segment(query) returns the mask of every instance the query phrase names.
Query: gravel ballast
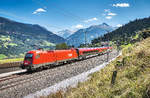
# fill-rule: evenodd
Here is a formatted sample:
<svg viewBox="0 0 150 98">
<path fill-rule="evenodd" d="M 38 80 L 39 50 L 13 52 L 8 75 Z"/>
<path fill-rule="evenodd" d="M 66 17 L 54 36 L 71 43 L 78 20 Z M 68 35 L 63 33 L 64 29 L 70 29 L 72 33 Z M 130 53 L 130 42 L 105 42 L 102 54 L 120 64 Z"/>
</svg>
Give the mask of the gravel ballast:
<svg viewBox="0 0 150 98">
<path fill-rule="evenodd" d="M 51 69 L 45 70 L 38 72 L 26 75 L 23 78 L 22 76 L 17 78 L 19 81 L 19 78 L 26 79 L 28 76 L 28 78 L 33 77 L 36 78 L 37 76 L 37 79 L 33 79 L 31 78 L 30 81 L 24 83 L 8 89 L 1 91 L 0 92 L 0 98 L 21 98 L 37 91 L 39 91 L 43 89 L 51 86 L 64 80 L 80 74 L 84 72 L 86 72 L 91 69 L 96 67 L 97 66 L 106 62 L 107 57 L 106 53 L 105 55 L 99 56 L 98 56 L 81 61 L 79 61 L 69 64 L 64 64 L 66 65 L 56 67 Z M 109 59 L 111 59 L 117 56 L 117 51 L 112 51 L 109 55 Z M 9 81 L 9 82 L 14 81 L 16 80 L 14 79 L 10 80 Z M 0 84 L 1 86 L 1 82 Z M 3 84 L 5 84 L 4 82 Z M 41 76 L 43 77 L 40 77 Z"/>
</svg>

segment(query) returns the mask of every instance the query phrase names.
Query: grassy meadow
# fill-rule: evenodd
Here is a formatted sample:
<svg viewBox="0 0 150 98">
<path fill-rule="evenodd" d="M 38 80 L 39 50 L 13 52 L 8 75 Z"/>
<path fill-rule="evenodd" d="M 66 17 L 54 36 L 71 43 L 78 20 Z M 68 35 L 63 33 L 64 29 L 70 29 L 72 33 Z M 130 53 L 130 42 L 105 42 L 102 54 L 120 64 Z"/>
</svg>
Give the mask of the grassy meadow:
<svg viewBox="0 0 150 98">
<path fill-rule="evenodd" d="M 15 62 L 19 62 L 23 61 L 24 58 L 16 58 L 14 59 L 6 59 L 0 60 L 0 64 L 9 63 Z"/>
</svg>

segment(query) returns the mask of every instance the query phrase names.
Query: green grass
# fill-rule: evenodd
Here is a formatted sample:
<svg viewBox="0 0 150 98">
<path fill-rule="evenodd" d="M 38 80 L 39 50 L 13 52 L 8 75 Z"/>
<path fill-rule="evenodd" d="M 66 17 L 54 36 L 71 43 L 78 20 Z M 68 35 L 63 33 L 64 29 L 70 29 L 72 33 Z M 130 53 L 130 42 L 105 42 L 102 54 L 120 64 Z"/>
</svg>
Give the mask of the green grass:
<svg viewBox="0 0 150 98">
<path fill-rule="evenodd" d="M 124 48 L 128 48 L 132 46 L 132 44 L 129 44 L 125 45 L 121 45 L 122 50 Z"/>
<path fill-rule="evenodd" d="M 0 54 L 0 60 L 5 58 L 8 57 L 3 54 Z"/>
<path fill-rule="evenodd" d="M 134 39 L 138 39 L 139 38 L 139 34 L 137 34 L 132 38 Z"/>
<path fill-rule="evenodd" d="M 24 58 L 17 58 L 13 59 L 6 59 L 0 60 L 0 64 L 7 63 L 16 62 L 23 61 Z"/>
<path fill-rule="evenodd" d="M 0 40 L 3 41 L 11 41 L 10 36 L 2 36 L 4 35 L 0 36 Z"/>
<path fill-rule="evenodd" d="M 8 45 L 12 46 L 16 46 L 18 45 L 14 43 L 10 43 Z"/>
<path fill-rule="evenodd" d="M 112 62 L 107 66 L 101 70 L 90 75 L 91 76 L 90 79 L 82 83 L 79 83 L 77 87 L 73 88 L 68 88 L 66 92 L 62 91 L 58 91 L 57 93 L 51 94 L 49 96 L 40 98 L 149 98 L 150 94 L 150 38 L 146 38 L 148 39 L 142 41 L 142 42 L 134 44 L 135 45 L 130 45 L 122 50 L 122 56 L 118 57 L 115 61 Z M 112 87 L 111 82 L 112 74 L 114 70 L 116 70 L 118 71 L 116 81 L 114 85 Z"/>
<path fill-rule="evenodd" d="M 8 42 L 4 42 L 6 43 L 3 43 L 3 46 L 6 48 L 8 48 L 8 46 L 17 46 L 17 44 Z"/>
<path fill-rule="evenodd" d="M 56 45 L 47 41 L 43 41 L 42 45 L 40 46 L 56 46 Z"/>
</svg>

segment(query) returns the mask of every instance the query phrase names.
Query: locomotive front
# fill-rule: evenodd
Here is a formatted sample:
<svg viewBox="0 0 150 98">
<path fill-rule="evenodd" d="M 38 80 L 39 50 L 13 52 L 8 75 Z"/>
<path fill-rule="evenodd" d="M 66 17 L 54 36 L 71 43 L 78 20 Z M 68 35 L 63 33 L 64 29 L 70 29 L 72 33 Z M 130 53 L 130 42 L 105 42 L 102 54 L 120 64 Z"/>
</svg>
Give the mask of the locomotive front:
<svg viewBox="0 0 150 98">
<path fill-rule="evenodd" d="M 26 53 L 23 63 L 21 66 L 22 69 L 31 69 L 32 66 L 34 53 L 32 51 L 27 53 Z"/>
</svg>

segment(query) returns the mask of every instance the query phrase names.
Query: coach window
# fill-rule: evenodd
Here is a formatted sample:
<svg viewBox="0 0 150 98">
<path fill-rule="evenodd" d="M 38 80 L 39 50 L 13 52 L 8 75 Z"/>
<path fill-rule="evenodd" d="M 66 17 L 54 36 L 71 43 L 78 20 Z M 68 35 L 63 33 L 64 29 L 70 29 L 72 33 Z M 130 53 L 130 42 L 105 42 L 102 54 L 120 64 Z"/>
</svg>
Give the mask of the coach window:
<svg viewBox="0 0 150 98">
<path fill-rule="evenodd" d="M 40 54 L 37 54 L 35 58 L 38 59 L 40 56 Z"/>
</svg>

